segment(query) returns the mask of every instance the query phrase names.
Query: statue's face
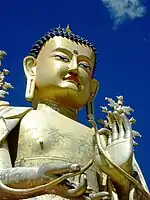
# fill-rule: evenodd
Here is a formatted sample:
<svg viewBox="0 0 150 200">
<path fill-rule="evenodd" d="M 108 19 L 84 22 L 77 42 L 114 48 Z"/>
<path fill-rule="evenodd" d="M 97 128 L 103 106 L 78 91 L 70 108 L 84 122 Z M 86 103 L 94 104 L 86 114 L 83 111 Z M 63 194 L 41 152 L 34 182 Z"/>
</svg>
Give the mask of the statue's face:
<svg viewBox="0 0 150 200">
<path fill-rule="evenodd" d="M 76 108 L 80 108 L 85 105 L 89 97 L 90 91 L 90 85 L 92 77 L 93 70 L 95 57 L 93 50 L 88 47 L 84 45 L 78 44 L 66 38 L 63 38 L 59 36 L 55 36 L 54 38 L 49 40 L 42 48 L 39 54 L 37 59 L 36 76 L 36 94 L 40 100 L 45 99 L 49 99 L 57 101 L 63 104 L 68 106 L 72 106 Z"/>
</svg>

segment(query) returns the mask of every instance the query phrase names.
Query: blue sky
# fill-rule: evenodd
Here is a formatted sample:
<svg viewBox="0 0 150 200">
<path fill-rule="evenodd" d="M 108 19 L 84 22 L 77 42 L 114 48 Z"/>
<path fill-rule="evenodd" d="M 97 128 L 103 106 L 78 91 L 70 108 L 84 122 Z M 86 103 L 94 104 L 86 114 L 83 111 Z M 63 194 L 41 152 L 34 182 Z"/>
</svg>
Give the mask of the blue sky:
<svg viewBox="0 0 150 200">
<path fill-rule="evenodd" d="M 49 0 L 41 1 L 30 0 L 22 1 L 17 0 L 11 1 L 6 0 L 1 2 L 0 7 L 0 49 L 5 50 L 8 54 L 7 58 L 3 61 L 3 66 L 11 71 L 8 80 L 16 88 L 10 91 L 10 95 L 6 99 L 13 105 L 18 106 L 22 105 L 27 106 L 29 105 L 24 98 L 25 86 L 25 79 L 23 71 L 22 62 L 23 58 L 27 55 L 32 45 L 50 29 L 58 26 L 65 27 L 69 23 L 73 32 L 87 38 L 96 46 L 98 55 L 95 76 L 100 82 L 100 89 L 95 102 L 95 114 L 97 119 L 102 117 L 99 107 L 106 104 L 105 98 L 106 96 L 114 98 L 118 95 L 123 95 L 125 99 L 125 104 L 130 106 L 136 111 L 132 114 L 138 122 L 134 125 L 134 129 L 139 131 L 144 138 L 138 140 L 139 146 L 135 148 L 137 160 L 140 164 L 147 182 L 150 188 L 150 175 L 149 171 L 150 161 L 149 151 L 150 129 L 149 122 L 150 110 L 150 36 L 150 2 L 144 0 L 142 5 L 138 0 L 127 0 L 131 7 L 131 10 L 124 4 L 124 0 L 78 0 L 74 1 L 68 0 L 47 1 Z M 80 121 L 87 125 L 84 109 L 80 115 Z M 119 6 L 114 3 L 120 2 Z M 112 8 L 116 8 L 115 12 Z"/>
</svg>

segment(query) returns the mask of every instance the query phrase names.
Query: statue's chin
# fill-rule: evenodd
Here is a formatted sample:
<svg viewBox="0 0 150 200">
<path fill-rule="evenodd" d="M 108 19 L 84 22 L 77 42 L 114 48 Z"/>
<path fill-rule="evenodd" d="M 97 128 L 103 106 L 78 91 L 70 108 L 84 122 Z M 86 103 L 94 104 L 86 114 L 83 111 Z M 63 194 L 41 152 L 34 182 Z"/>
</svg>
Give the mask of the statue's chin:
<svg viewBox="0 0 150 200">
<path fill-rule="evenodd" d="M 85 106 L 88 99 L 88 97 L 83 91 L 79 91 L 76 86 L 77 85 L 73 86 L 75 85 L 71 83 L 70 85 L 69 83 L 67 87 L 53 86 L 49 88 L 42 88 L 42 90 L 38 89 L 39 90 L 36 90 L 34 97 L 34 101 L 38 102 L 41 101 L 45 100 L 54 101 L 59 104 L 63 106 L 69 107 L 68 106 L 76 109 L 80 109 Z"/>
</svg>

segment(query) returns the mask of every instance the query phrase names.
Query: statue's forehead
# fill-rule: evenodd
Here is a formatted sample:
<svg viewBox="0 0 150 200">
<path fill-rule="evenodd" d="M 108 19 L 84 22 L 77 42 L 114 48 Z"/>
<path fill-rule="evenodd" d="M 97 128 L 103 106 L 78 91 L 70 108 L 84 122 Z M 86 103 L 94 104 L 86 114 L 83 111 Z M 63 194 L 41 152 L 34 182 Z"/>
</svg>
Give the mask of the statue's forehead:
<svg viewBox="0 0 150 200">
<path fill-rule="evenodd" d="M 87 46 L 84 45 L 70 40 L 71 39 L 64 38 L 60 36 L 56 36 L 45 43 L 47 44 L 43 47 L 46 48 L 46 52 L 49 51 L 49 53 L 53 52 L 57 49 L 59 48 L 63 48 L 70 51 L 73 54 L 84 55 L 91 58 L 93 57 L 94 59 L 94 53 L 92 49 Z"/>
</svg>

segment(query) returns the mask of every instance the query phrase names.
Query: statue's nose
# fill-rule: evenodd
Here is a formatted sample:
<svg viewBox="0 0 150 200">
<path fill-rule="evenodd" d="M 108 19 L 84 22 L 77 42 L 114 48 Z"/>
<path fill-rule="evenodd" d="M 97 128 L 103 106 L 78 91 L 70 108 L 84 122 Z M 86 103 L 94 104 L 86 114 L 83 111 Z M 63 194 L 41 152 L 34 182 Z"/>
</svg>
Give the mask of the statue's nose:
<svg viewBox="0 0 150 200">
<path fill-rule="evenodd" d="M 78 63 L 76 58 L 73 58 L 70 64 L 69 69 L 68 68 L 69 73 L 73 73 L 74 75 L 78 75 L 79 71 L 78 70 Z"/>
<path fill-rule="evenodd" d="M 70 72 L 68 73 L 76 76 L 78 76 L 79 72 L 78 73 L 78 68 L 69 68 L 68 72 Z"/>
</svg>

